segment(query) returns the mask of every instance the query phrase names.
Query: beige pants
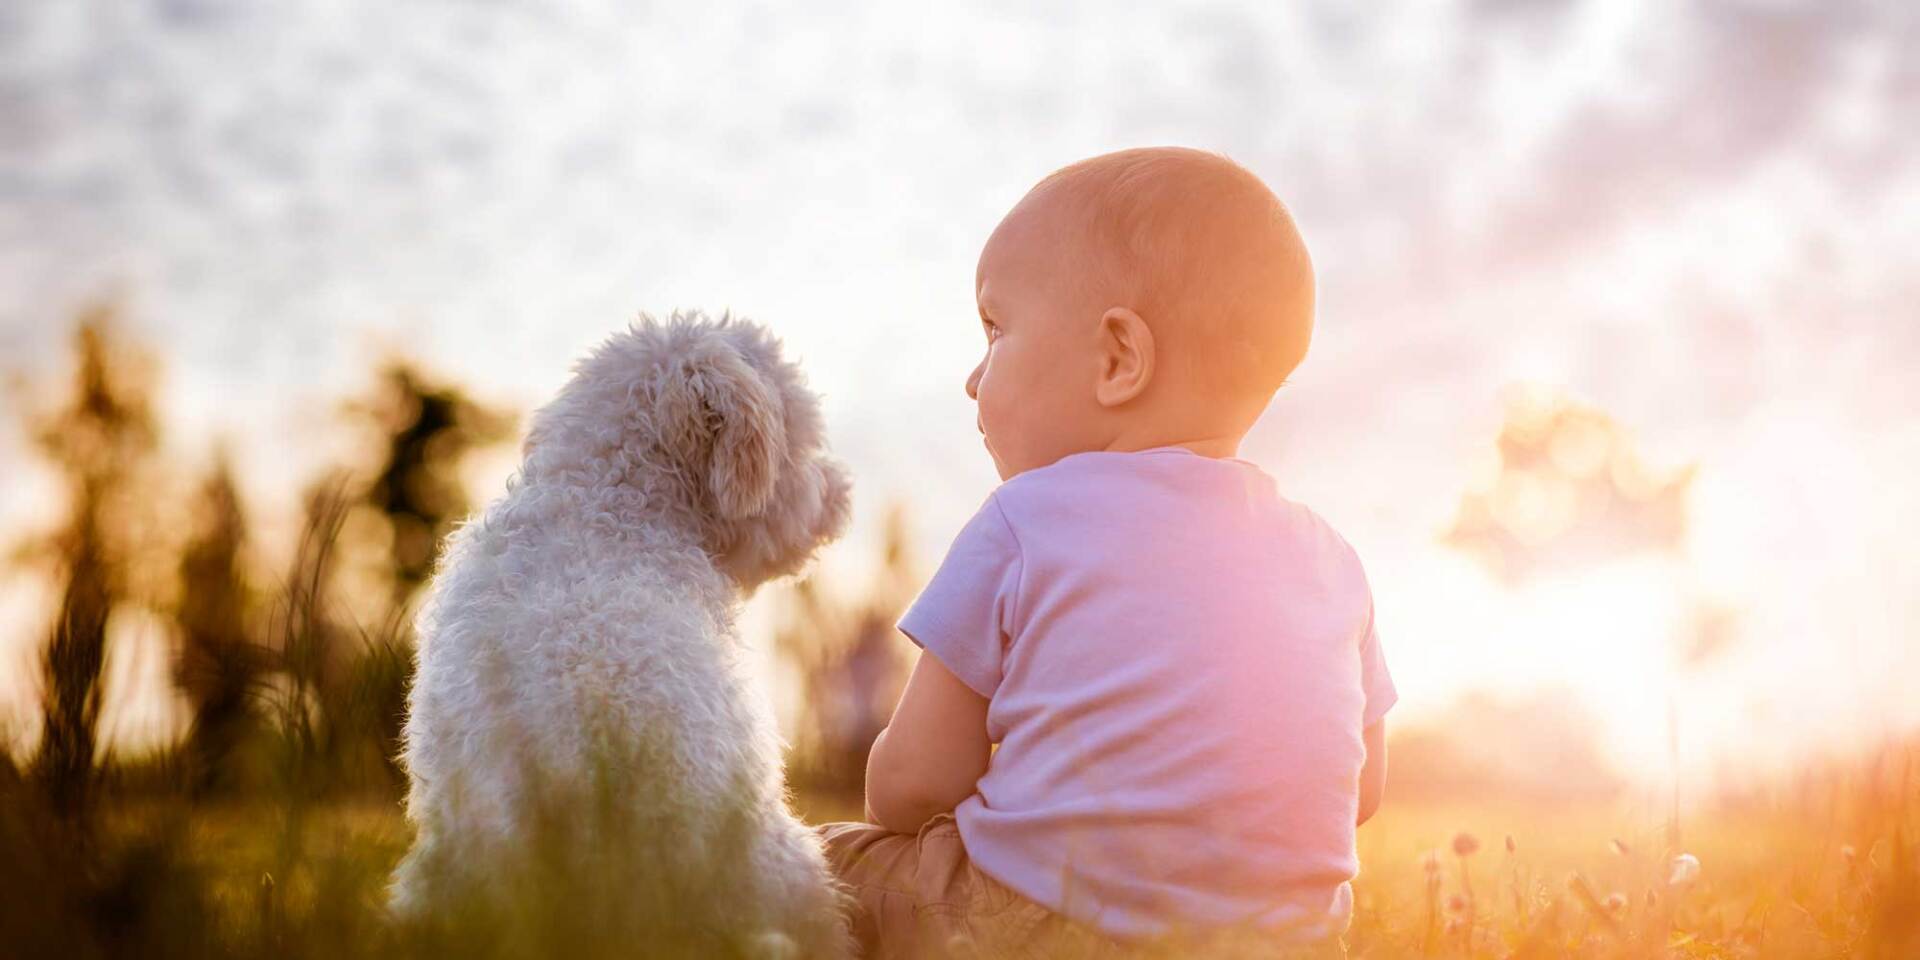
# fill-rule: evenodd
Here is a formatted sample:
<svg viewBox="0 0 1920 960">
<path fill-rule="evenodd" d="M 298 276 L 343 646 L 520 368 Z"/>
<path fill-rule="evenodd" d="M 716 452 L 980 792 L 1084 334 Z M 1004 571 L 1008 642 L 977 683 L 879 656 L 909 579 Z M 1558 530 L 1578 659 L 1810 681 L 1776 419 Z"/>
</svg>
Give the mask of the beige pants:
<svg viewBox="0 0 1920 960">
<path fill-rule="evenodd" d="M 847 822 L 819 826 L 833 870 L 850 889 L 856 900 L 853 928 L 862 956 L 879 960 L 899 958 L 995 958 L 1092 957 L 1112 955 L 1115 946 L 1086 927 L 1076 924 L 1019 894 L 976 868 L 968 857 L 951 814 L 939 814 L 913 835 L 894 833 L 874 824 Z"/>
<path fill-rule="evenodd" d="M 819 828 L 832 868 L 855 896 L 853 928 L 862 956 L 876 960 L 1000 958 L 1102 958 L 1132 956 L 1258 956 L 1263 958 L 1345 958 L 1345 947 L 1339 940 L 1314 944 L 1229 942 L 1123 946 L 1022 896 L 976 868 L 969 859 L 951 814 L 940 814 L 913 835 L 895 833 L 873 824 L 849 822 L 823 824 Z"/>
</svg>

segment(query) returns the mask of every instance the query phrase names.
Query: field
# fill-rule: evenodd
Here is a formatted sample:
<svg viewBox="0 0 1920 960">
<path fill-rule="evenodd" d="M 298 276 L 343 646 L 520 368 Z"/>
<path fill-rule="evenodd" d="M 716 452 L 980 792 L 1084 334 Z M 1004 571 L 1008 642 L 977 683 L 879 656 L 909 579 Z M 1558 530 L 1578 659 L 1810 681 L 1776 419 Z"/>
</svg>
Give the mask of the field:
<svg viewBox="0 0 1920 960">
<path fill-rule="evenodd" d="M 1909 956 L 1915 945 L 1916 902 L 1910 850 L 1904 845 L 1915 824 L 1910 807 L 1898 820 L 1879 824 L 1887 832 L 1780 812 L 1731 812 L 1699 818 L 1683 830 L 1685 862 L 1667 855 L 1666 826 L 1633 812 L 1604 808 L 1542 809 L 1488 804 L 1470 807 L 1408 806 L 1388 810 L 1359 836 L 1363 864 L 1350 943 L 1359 956 L 1649 956 L 1667 950 L 1678 956 Z"/>
<path fill-rule="evenodd" d="M 1448 803 L 1392 802 L 1360 833 L 1361 874 L 1355 885 L 1356 913 L 1347 941 L 1353 957 L 1850 957 L 1911 957 L 1920 949 L 1920 893 L 1909 839 L 1920 822 L 1912 791 L 1870 790 L 1855 780 L 1692 818 L 1681 825 L 1684 859 L 1669 857 L 1665 817 L 1617 804 L 1559 805 L 1513 802 Z M 30 858 L 12 859 L 0 929 L 25 957 L 56 946 L 67 956 L 219 956 L 474 955 L 474 945 L 399 936 L 376 915 L 380 884 L 407 842 L 407 828 L 392 802 L 354 800 L 319 804 L 126 802 L 102 814 L 88 857 L 53 850 L 51 874 L 34 876 Z M 797 806 L 815 822 L 850 816 L 852 801 L 802 795 Z M 561 954 L 487 942 L 479 955 Z M 627 955 L 604 944 L 575 944 L 593 955 Z M 10 819 L 8 843 L 20 844 L 23 819 Z M 96 863 L 88 876 L 68 876 L 62 868 Z M 1175 944 L 1158 955 L 1189 954 Z"/>
</svg>

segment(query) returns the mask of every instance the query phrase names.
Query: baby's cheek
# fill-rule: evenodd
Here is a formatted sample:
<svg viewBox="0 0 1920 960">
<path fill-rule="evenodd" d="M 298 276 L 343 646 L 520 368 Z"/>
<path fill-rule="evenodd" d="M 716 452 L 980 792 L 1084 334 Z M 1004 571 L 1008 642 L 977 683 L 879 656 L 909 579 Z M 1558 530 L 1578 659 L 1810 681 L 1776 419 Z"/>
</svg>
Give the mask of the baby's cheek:
<svg viewBox="0 0 1920 960">
<path fill-rule="evenodd" d="M 1021 429 L 1020 420 L 1022 413 L 1016 399 L 1003 390 L 990 392 L 983 389 L 980 395 L 980 414 L 985 432 L 996 442 L 1011 440 Z"/>
</svg>

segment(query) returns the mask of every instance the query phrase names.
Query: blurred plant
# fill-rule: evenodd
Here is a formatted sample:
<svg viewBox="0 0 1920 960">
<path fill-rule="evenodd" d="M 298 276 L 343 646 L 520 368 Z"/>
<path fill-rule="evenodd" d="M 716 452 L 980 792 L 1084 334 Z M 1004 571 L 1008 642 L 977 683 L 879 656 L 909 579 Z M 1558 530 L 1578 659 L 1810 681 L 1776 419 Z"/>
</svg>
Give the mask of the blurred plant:
<svg viewBox="0 0 1920 960">
<path fill-rule="evenodd" d="M 411 601 L 431 572 L 442 539 L 472 507 L 459 473 L 467 454 L 512 437 L 517 417 L 476 403 L 458 387 L 434 381 L 409 360 L 389 359 L 379 369 L 371 392 L 342 406 L 352 424 L 364 429 L 368 462 L 340 466 L 317 479 L 306 493 L 301 537 L 268 633 L 279 670 L 271 699 L 284 750 L 278 757 L 282 774 L 312 792 L 375 788 L 392 795 L 405 783 L 396 759 L 412 660 Z"/>
<path fill-rule="evenodd" d="M 1439 907 L 1442 884 L 1440 852 L 1436 849 L 1427 851 L 1420 858 L 1424 880 L 1425 923 L 1421 941 L 1421 954 L 1430 954 L 1435 945 L 1440 923 Z"/>
<path fill-rule="evenodd" d="M 180 641 L 174 665 L 174 682 L 186 697 L 193 715 L 182 749 L 186 788 L 196 798 L 216 789 L 232 789 L 238 786 L 232 758 L 255 725 L 254 699 L 270 665 L 252 624 L 256 599 L 244 571 L 243 553 L 247 542 L 246 520 L 227 457 L 221 452 L 204 483 L 197 503 L 196 531 L 182 553 L 179 565 L 180 595 L 173 615 L 180 628 Z"/>
<path fill-rule="evenodd" d="M 307 493 L 300 536 L 281 595 L 273 613 L 270 635 L 280 673 L 270 698 L 282 747 L 278 753 L 281 789 L 295 797 L 312 798 L 328 784 L 339 782 L 336 747 L 323 694 L 346 652 L 340 638 L 344 631 L 330 606 L 334 554 L 347 504 L 343 489 L 345 479 L 336 474 L 316 482 Z"/>
<path fill-rule="evenodd" d="M 850 601 L 837 601 L 824 595 L 813 577 L 797 582 L 792 589 L 775 635 L 775 650 L 795 668 L 806 701 L 789 764 L 789 779 L 798 786 L 844 797 L 857 796 L 863 791 L 865 764 L 873 741 L 887 724 L 905 681 L 912 645 L 893 626 L 918 586 L 904 505 L 897 503 L 889 508 L 882 528 L 879 570 L 860 596 Z"/>
<path fill-rule="evenodd" d="M 1452 850 L 1458 860 L 1463 905 L 1459 911 L 1467 935 L 1470 939 L 1478 919 L 1477 903 L 1471 879 L 1470 858 L 1479 850 L 1479 840 L 1472 834 L 1464 831 L 1456 834 L 1451 843 Z"/>
<path fill-rule="evenodd" d="M 372 787 L 393 796 L 405 783 L 396 758 L 412 661 L 411 600 L 430 574 L 442 538 L 470 509 L 471 501 L 459 478 L 467 454 L 512 436 L 516 417 L 478 404 L 457 387 L 434 382 L 409 361 L 393 359 L 381 366 L 370 394 L 343 405 L 353 425 L 370 429 L 363 448 L 375 452 L 368 462 L 341 466 L 315 480 L 305 495 L 301 537 L 271 618 L 267 639 L 276 669 L 269 697 L 281 742 L 276 758 L 283 782 L 308 796 Z"/>
<path fill-rule="evenodd" d="M 482 405 L 457 387 L 434 381 L 412 362 L 391 358 L 380 368 L 372 394 L 346 404 L 350 416 L 378 431 L 372 446 L 381 450 L 381 458 L 355 506 L 368 512 L 384 530 L 394 607 L 402 607 L 429 577 L 443 538 L 473 507 L 458 473 L 467 453 L 509 439 L 516 432 L 517 416 Z"/>
<path fill-rule="evenodd" d="M 278 740 L 271 754 L 279 788 L 309 800 L 367 789 L 395 796 L 405 780 L 397 765 L 398 737 L 412 664 L 410 627 L 401 610 L 378 605 L 372 611 L 356 611 L 340 594 L 334 581 L 345 520 L 352 507 L 351 476 L 337 471 L 316 481 L 307 492 L 300 537 L 283 584 L 272 605 L 266 645 L 274 671 L 263 686 Z M 380 617 L 369 625 L 359 614 Z"/>
<path fill-rule="evenodd" d="M 57 614 L 41 663 L 42 727 L 31 770 L 58 812 L 75 817 L 85 814 L 95 761 L 109 617 L 134 589 L 138 534 L 147 526 L 134 515 L 150 506 L 138 489 L 158 434 L 150 405 L 154 366 L 150 357 L 118 336 L 112 307 L 99 306 L 82 313 L 75 333 L 76 368 L 70 393 L 57 409 L 27 416 L 27 426 L 37 448 L 59 473 L 66 498 L 65 524 L 47 540 L 30 545 L 20 553 L 29 563 L 51 559 L 59 570 Z"/>
</svg>

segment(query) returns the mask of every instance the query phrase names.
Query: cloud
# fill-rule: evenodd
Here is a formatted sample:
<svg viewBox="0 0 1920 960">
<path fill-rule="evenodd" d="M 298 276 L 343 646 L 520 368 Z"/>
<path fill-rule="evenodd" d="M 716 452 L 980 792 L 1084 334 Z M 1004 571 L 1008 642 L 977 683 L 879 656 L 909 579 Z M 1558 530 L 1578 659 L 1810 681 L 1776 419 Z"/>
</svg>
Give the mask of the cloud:
<svg viewBox="0 0 1920 960">
<path fill-rule="evenodd" d="M 1567 106 L 1558 122 L 1560 133 L 1544 146 L 1533 165 L 1540 173 L 1505 199 L 1491 234 L 1498 244 L 1497 263 L 1553 256 L 1575 246 L 1591 246 L 1638 219 L 1732 183 L 1785 154 L 1806 153 L 1823 147 L 1822 119 L 1841 87 L 1850 58 L 1894 49 L 1915 18 L 1895 4 L 1778 5 L 1719 2 L 1690 5 L 1671 14 L 1671 22 L 1646 22 L 1620 39 L 1635 48 L 1627 60 L 1640 75 L 1620 82 L 1645 93 L 1625 96 L 1605 89 Z M 1912 104 L 1910 95 L 1891 85 L 1867 91 L 1871 122 L 1892 125 Z"/>
</svg>

